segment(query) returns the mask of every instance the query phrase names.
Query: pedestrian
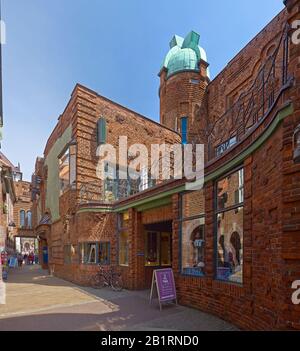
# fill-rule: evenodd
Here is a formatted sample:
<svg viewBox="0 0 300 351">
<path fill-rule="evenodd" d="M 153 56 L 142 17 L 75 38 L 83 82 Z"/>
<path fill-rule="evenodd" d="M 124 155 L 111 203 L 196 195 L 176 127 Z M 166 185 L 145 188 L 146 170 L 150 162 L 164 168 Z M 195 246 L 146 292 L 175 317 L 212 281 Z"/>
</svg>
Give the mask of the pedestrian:
<svg viewBox="0 0 300 351">
<path fill-rule="evenodd" d="M 29 264 L 32 265 L 33 265 L 34 259 L 34 254 L 32 251 L 29 255 Z"/>
<path fill-rule="evenodd" d="M 23 263 L 23 257 L 21 253 L 18 253 L 17 257 L 18 261 L 18 266 L 21 267 L 22 267 Z"/>
</svg>

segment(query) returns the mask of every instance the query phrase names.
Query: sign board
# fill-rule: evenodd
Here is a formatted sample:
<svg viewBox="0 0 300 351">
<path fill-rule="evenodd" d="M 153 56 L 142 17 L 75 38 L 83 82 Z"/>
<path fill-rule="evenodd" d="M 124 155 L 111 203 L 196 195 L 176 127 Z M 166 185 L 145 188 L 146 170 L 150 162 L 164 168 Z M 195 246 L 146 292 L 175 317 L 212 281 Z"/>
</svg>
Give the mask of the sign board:
<svg viewBox="0 0 300 351">
<path fill-rule="evenodd" d="M 173 272 L 171 268 L 155 270 L 154 269 L 153 274 L 151 287 L 150 298 L 150 302 L 151 304 L 154 293 L 155 288 L 154 286 L 156 285 L 158 297 L 159 302 L 160 310 L 162 309 L 162 302 L 169 302 L 174 301 L 177 305 L 177 300 L 175 283 L 174 278 Z"/>
</svg>

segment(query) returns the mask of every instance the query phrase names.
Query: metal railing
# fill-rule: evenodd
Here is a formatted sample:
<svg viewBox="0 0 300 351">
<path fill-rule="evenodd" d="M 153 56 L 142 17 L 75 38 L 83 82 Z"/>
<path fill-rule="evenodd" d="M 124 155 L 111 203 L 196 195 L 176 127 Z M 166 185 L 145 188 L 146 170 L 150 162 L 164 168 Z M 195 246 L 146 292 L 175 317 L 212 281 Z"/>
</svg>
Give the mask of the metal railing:
<svg viewBox="0 0 300 351">
<path fill-rule="evenodd" d="M 136 194 L 140 192 L 148 189 L 152 187 L 156 184 L 154 180 L 150 179 L 144 181 L 140 179 L 135 180 L 131 179 L 108 179 L 101 181 L 90 182 L 81 184 L 79 191 L 79 204 L 92 203 L 97 203 L 110 204 Z"/>
<path fill-rule="evenodd" d="M 276 103 L 284 87 L 289 83 L 288 68 L 288 55 L 289 45 L 288 26 L 286 26 L 281 34 L 276 47 L 272 54 L 266 60 L 260 69 L 251 87 L 242 93 L 237 100 L 222 116 L 218 118 L 207 128 L 208 144 L 208 156 L 209 160 L 221 155 L 225 151 L 238 142 L 242 140 L 246 133 L 255 127 L 271 110 Z"/>
</svg>

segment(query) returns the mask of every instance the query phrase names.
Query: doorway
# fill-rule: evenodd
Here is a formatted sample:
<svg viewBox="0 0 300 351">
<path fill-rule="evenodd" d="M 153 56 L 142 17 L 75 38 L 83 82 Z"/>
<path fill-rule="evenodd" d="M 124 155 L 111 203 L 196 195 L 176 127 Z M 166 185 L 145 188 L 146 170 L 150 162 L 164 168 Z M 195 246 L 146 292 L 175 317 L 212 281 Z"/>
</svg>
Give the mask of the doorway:
<svg viewBox="0 0 300 351">
<path fill-rule="evenodd" d="M 145 263 L 145 285 L 147 288 L 151 286 L 152 276 L 155 269 L 169 268 L 172 267 L 172 221 L 165 222 L 157 223 L 152 224 L 144 225 L 144 233 Z"/>
</svg>

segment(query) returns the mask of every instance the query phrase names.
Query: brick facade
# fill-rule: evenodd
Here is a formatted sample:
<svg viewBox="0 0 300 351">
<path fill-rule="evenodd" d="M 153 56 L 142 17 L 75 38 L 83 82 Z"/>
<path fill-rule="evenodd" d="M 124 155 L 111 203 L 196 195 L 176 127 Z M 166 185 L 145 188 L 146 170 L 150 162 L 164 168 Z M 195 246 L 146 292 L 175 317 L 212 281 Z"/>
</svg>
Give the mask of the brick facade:
<svg viewBox="0 0 300 351">
<path fill-rule="evenodd" d="M 299 97 L 300 72 L 299 67 L 300 47 L 288 40 L 285 34 L 288 23 L 299 17 L 299 0 L 286 1 L 287 7 L 266 26 L 225 68 L 211 83 L 207 76 L 207 64 L 201 61 L 198 72 L 180 72 L 167 78 L 164 68 L 160 73 L 160 125 L 103 97 L 81 85 L 77 85 L 65 110 L 47 143 L 44 154 L 45 162 L 67 129 L 71 128 L 72 140 L 76 142 L 76 184 L 59 196 L 59 218 L 53 218 L 46 228 L 36 220 L 36 231 L 42 233 L 49 250 L 49 267 L 54 274 L 78 283 L 88 285 L 91 277 L 98 269 L 96 264 L 82 264 L 79 252 L 82 243 L 110 243 L 110 265 L 117 266 L 122 273 L 125 287 L 129 289 L 149 289 L 153 270 L 161 265 L 146 264 L 146 244 L 148 232 L 155 232 L 160 241 L 164 232 L 170 234 L 171 265 L 175 274 L 179 302 L 219 316 L 245 329 L 256 330 L 300 329 L 300 308 L 291 302 L 292 282 L 300 278 L 300 210 L 299 185 L 300 169 L 293 159 L 293 132 L 300 122 Z M 149 150 L 152 144 L 173 144 L 182 141 L 177 133 L 178 119 L 188 117 L 188 140 L 206 143 L 205 186 L 202 193 L 190 193 L 183 202 L 184 180 L 171 180 L 127 197 L 109 202 L 100 197 L 82 200 L 83 185 L 98 182 L 97 196 L 101 193 L 103 185 L 97 178 L 97 120 L 104 116 L 107 126 L 106 143 L 118 147 L 118 136 L 128 136 L 128 144 L 143 143 Z M 219 228 L 216 209 L 219 180 L 242 166 L 244 171 L 243 216 L 236 225 L 241 232 L 242 258 L 242 284 L 217 279 L 216 268 Z M 182 254 L 189 255 L 182 248 L 182 216 L 193 219 L 205 213 L 205 239 L 203 276 L 190 276 L 182 272 Z M 40 158 L 34 173 L 41 178 L 38 200 L 34 200 L 34 209 L 40 201 L 41 216 L 47 214 L 51 217 L 51 208 L 47 208 L 45 198 L 50 191 L 49 170 Z M 128 262 L 119 266 L 120 236 L 125 231 L 128 236 Z M 234 137 L 235 144 L 217 154 L 217 147 Z M 229 214 L 222 230 L 230 232 L 234 214 Z M 233 202 L 237 179 L 227 189 Z M 71 260 L 66 262 L 65 248 L 71 247 Z M 126 228 L 120 228 L 119 219 L 126 215 Z M 262 75 L 271 66 L 271 80 Z M 261 103 L 263 108 L 254 110 Z M 247 110 L 258 112 L 250 115 Z M 236 115 L 244 118 L 233 119 Z"/>
</svg>

